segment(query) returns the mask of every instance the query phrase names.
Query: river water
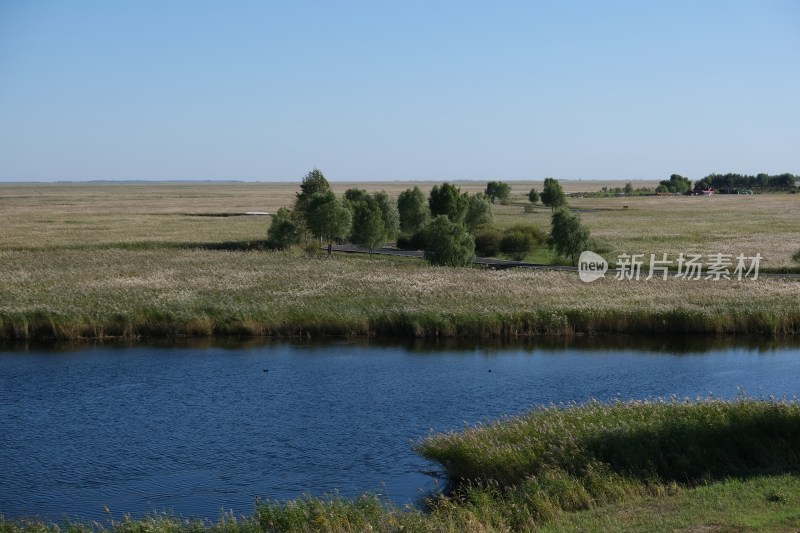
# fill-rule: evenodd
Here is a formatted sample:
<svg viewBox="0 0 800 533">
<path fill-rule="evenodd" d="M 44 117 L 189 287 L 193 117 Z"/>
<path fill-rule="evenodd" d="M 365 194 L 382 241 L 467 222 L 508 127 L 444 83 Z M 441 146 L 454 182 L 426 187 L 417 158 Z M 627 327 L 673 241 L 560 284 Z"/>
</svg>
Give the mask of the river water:
<svg viewBox="0 0 800 533">
<path fill-rule="evenodd" d="M 380 344 L 357 341 L 319 343 L 255 342 L 243 343 L 214 341 L 155 345 L 89 345 L 45 347 L 14 346 L 0 349 L 0 513 L 7 518 L 37 517 L 58 521 L 64 518 L 100 520 L 159 511 L 214 520 L 224 511 L 249 515 L 256 497 L 280 500 L 336 492 L 349 497 L 370 490 L 399 505 L 418 503 L 420 496 L 437 488 L 433 465 L 413 454 L 413 443 L 433 431 L 455 430 L 545 404 L 668 397 L 794 396 L 800 394 L 800 349 L 797 344 L 719 341 L 703 338 L 677 342 L 663 339 L 615 338 L 523 344 Z"/>
</svg>

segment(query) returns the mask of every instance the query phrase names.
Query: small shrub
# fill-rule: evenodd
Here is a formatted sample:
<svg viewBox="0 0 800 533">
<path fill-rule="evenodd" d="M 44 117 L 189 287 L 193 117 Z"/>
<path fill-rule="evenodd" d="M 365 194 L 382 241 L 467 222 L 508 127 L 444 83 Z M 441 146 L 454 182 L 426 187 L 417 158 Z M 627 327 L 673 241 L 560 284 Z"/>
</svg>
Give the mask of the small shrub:
<svg viewBox="0 0 800 533">
<path fill-rule="evenodd" d="M 410 244 L 411 235 L 407 234 L 399 234 L 396 240 L 396 245 L 398 249 L 405 250 L 411 250 L 412 248 Z"/>
<path fill-rule="evenodd" d="M 273 218 L 267 234 L 267 248 L 282 250 L 292 245 L 297 244 L 300 240 L 300 229 L 295 221 L 292 217 L 292 213 L 287 208 L 280 208 Z"/>
<path fill-rule="evenodd" d="M 532 251 L 538 246 L 544 243 L 546 239 L 544 232 L 534 225 L 528 224 L 518 224 L 507 229 L 504 233 L 499 246 L 500 251 L 516 261 L 522 261 Z"/>
<path fill-rule="evenodd" d="M 534 242 L 530 235 L 522 231 L 514 230 L 504 234 L 499 245 L 501 251 L 515 261 L 521 261 L 533 250 Z"/>
<path fill-rule="evenodd" d="M 309 240 L 304 243 L 302 247 L 307 256 L 312 257 L 318 257 L 322 255 L 322 250 L 318 241 L 313 240 Z"/>
<path fill-rule="evenodd" d="M 402 234 L 397 237 L 397 248 L 404 250 L 424 250 L 426 245 L 425 234 L 424 228 L 412 234 Z"/>
<path fill-rule="evenodd" d="M 477 228 L 473 233 L 475 241 L 475 254 L 482 257 L 493 257 L 498 255 L 500 251 L 500 242 L 502 238 L 502 234 L 496 227 L 490 226 L 485 226 Z"/>
<path fill-rule="evenodd" d="M 547 239 L 546 233 L 537 226 L 533 224 L 515 224 L 507 229 L 506 232 L 517 231 L 525 233 L 531 237 L 535 245 L 540 245 L 545 243 Z"/>
</svg>

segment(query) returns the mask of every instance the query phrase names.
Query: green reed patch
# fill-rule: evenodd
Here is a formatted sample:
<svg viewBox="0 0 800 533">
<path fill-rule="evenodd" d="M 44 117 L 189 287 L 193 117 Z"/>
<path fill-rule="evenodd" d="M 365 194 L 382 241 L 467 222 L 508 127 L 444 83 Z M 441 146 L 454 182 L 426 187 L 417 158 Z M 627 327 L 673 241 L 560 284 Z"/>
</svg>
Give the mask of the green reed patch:
<svg viewBox="0 0 800 533">
<path fill-rule="evenodd" d="M 425 458 L 438 462 L 452 481 L 492 481 L 504 486 L 512 486 L 552 472 L 564 472 L 572 476 L 586 476 L 598 471 L 644 481 L 673 481 L 695 483 L 703 480 L 768 471 L 800 468 L 800 405 L 796 402 L 743 400 L 732 402 L 710 399 L 698 402 L 670 400 L 607 404 L 595 403 L 565 408 L 553 407 L 538 409 L 525 415 L 455 433 L 434 435 L 419 443 L 417 450 Z"/>
</svg>

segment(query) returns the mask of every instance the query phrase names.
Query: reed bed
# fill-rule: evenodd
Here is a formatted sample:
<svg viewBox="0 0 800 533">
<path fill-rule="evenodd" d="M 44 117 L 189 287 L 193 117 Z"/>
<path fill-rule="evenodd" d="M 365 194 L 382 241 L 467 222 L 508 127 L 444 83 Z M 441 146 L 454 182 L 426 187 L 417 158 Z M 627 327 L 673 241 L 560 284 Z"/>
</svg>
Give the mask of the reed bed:
<svg viewBox="0 0 800 533">
<path fill-rule="evenodd" d="M 696 483 L 705 480 L 800 467 L 800 408 L 798 402 L 771 399 L 766 401 L 747 400 L 729 401 L 708 399 L 700 401 L 672 400 L 620 402 L 612 404 L 593 402 L 585 405 L 536 409 L 524 415 L 453 433 L 434 435 L 422 441 L 416 450 L 425 458 L 438 462 L 453 482 L 486 481 L 508 487 L 555 472 L 562 472 L 574 477 L 590 476 L 597 472 L 645 481 Z"/>
<path fill-rule="evenodd" d="M 29 250 L 0 251 L 0 336 L 9 339 L 51 338 L 59 339 L 155 336 L 262 335 L 281 336 L 335 336 L 500 337 L 618 333 L 690 333 L 792 335 L 800 331 L 800 283 L 775 279 L 728 281 L 647 280 L 623 282 L 609 279 L 585 284 L 573 273 L 543 271 L 434 268 L 415 260 L 339 256 L 311 259 L 299 252 L 226 251 L 199 249 L 115 249 L 52 251 Z"/>
<path fill-rule="evenodd" d="M 673 399 L 610 404 L 592 403 L 579 406 L 542 408 L 523 415 L 455 433 L 434 435 L 422 441 L 416 449 L 421 455 L 440 464 L 455 486 L 455 500 L 471 502 L 476 491 L 484 497 L 487 493 L 497 506 L 523 509 L 521 528 L 551 520 L 566 512 L 574 512 L 644 497 L 668 495 L 682 486 L 694 486 L 726 479 L 790 472 L 797 473 L 800 466 L 800 404 L 795 401 L 742 399 L 735 401 L 708 400 L 694 401 Z"/>
</svg>

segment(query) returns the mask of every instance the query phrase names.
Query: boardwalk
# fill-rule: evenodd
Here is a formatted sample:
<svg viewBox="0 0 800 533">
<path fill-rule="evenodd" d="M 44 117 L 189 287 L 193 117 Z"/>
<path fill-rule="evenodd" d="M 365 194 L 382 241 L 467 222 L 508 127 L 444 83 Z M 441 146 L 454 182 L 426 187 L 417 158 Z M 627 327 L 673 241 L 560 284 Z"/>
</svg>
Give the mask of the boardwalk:
<svg viewBox="0 0 800 533">
<path fill-rule="evenodd" d="M 555 270 L 573 271 L 577 272 L 577 267 L 567 266 L 539 264 L 491 258 L 478 257 L 472 262 L 475 264 L 499 269 L 508 268 L 529 268 Z M 385 247 L 371 250 L 373 254 L 418 258 L 423 258 L 425 254 L 421 251 L 401 250 L 394 248 Z M 353 245 L 334 245 L 331 251 L 346 253 L 369 253 L 369 250 Z"/>
</svg>

